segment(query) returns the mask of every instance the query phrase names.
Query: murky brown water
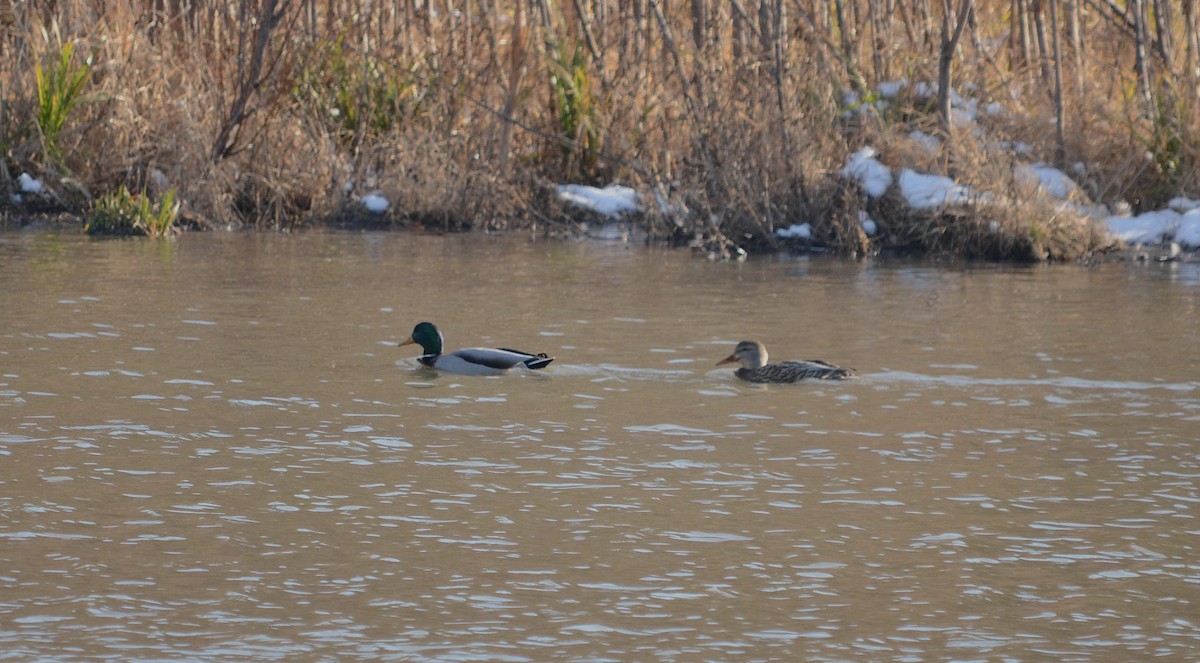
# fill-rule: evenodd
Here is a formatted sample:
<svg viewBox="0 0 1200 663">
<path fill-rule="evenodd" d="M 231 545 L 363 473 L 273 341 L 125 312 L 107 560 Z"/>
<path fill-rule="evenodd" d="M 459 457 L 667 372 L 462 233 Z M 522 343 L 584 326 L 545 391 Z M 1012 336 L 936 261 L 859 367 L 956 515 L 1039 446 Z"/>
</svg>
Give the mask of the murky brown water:
<svg viewBox="0 0 1200 663">
<path fill-rule="evenodd" d="M 886 660 L 975 659 L 1072 660 L 1200 657 L 1200 274 L 1196 266 L 953 267 L 818 259 L 718 264 L 672 252 L 618 246 L 378 234 L 285 236 L 197 235 L 166 243 L 9 234 L 0 245 L 0 660 L 361 658 L 415 660 Z M 451 347 L 489 343 L 554 354 L 559 359 L 545 372 L 485 379 L 430 375 L 397 343 L 423 318 L 439 322 Z M 823 358 L 858 368 L 863 377 L 850 383 L 755 387 L 712 365 L 745 336 L 762 339 L 777 359 Z"/>
</svg>

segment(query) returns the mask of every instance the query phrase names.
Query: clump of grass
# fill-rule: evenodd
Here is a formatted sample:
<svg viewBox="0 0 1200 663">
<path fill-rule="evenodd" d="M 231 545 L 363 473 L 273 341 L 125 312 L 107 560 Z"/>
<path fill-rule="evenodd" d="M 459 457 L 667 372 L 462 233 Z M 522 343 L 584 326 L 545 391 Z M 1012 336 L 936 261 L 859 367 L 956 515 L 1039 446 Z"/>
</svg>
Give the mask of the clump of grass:
<svg viewBox="0 0 1200 663">
<path fill-rule="evenodd" d="M 548 45 L 548 68 L 553 107 L 561 135 L 572 143 L 574 147 L 563 146 L 563 156 L 569 180 L 574 175 L 590 175 L 595 168 L 598 154 L 601 147 L 601 134 L 597 119 L 597 102 L 592 90 L 592 79 L 589 73 L 587 51 L 582 43 L 576 42 L 569 46 L 552 41 Z"/>
<path fill-rule="evenodd" d="M 47 155 L 56 161 L 60 161 L 62 155 L 57 140 L 76 106 L 83 98 L 83 93 L 91 77 L 92 69 L 92 59 L 89 55 L 79 65 L 74 62 L 74 43 L 68 42 L 61 46 L 51 66 L 45 69 L 40 62 L 35 65 L 35 74 L 37 93 L 36 121 L 44 141 Z"/>
<path fill-rule="evenodd" d="M 1106 239 L 1095 223 L 1071 207 L 1034 190 L 1031 186 L 1016 184 L 1012 189 L 1020 194 L 1011 199 L 994 192 L 983 193 L 968 203 L 927 210 L 913 210 L 894 189 L 872 204 L 872 216 L 884 231 L 875 246 L 889 253 L 1019 262 L 1074 261 L 1112 248 L 1112 242 Z M 844 252 L 849 247 L 834 245 Z"/>
<path fill-rule="evenodd" d="M 1189 136 L 1189 126 L 1182 120 L 1186 115 L 1185 104 L 1180 101 L 1172 101 L 1172 95 L 1163 87 L 1156 99 L 1156 105 L 1148 115 L 1147 126 L 1140 132 L 1139 138 L 1154 166 L 1155 183 L 1137 197 L 1153 205 L 1163 205 L 1176 192 L 1185 188 L 1186 181 L 1195 173 L 1195 161 L 1187 147 L 1197 143 L 1194 134 Z"/>
<path fill-rule="evenodd" d="M 153 204 L 144 189 L 140 194 L 132 194 L 123 185 L 120 190 L 103 196 L 96 200 L 86 218 L 84 229 L 89 234 L 120 235 L 146 235 L 154 237 L 165 237 L 174 231 L 180 205 L 175 201 L 176 189 L 170 189 L 159 202 Z"/>
<path fill-rule="evenodd" d="M 298 99 L 316 109 L 319 116 L 336 129 L 341 142 L 348 147 L 354 148 L 360 145 L 364 134 L 384 135 L 399 127 L 405 119 L 418 112 L 421 101 L 411 74 L 398 75 L 378 59 L 368 54 L 359 54 L 346 47 L 345 37 L 340 37 L 324 51 L 324 57 L 303 73 L 296 86 L 295 94 Z"/>
</svg>

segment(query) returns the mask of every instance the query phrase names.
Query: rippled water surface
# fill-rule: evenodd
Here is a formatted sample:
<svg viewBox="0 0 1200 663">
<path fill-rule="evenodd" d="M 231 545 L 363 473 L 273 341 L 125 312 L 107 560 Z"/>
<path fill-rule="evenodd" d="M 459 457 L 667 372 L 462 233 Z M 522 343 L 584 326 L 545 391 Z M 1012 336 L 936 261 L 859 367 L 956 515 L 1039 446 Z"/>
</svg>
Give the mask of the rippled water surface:
<svg viewBox="0 0 1200 663">
<path fill-rule="evenodd" d="M 1200 279 L 1196 265 L 975 267 L 815 259 L 720 264 L 677 252 L 608 245 L 395 234 L 190 235 L 169 243 L 0 234 L 0 660 L 326 659 L 461 660 L 1074 660 L 1200 657 Z M 436 375 L 417 366 L 414 348 L 395 345 L 425 318 L 441 325 L 449 346 L 496 345 L 550 353 L 558 358 L 546 371 L 487 378 Z M 859 369 L 857 381 L 763 387 L 742 384 L 714 365 L 742 338 L 762 339 L 777 359 L 823 358 Z"/>
</svg>

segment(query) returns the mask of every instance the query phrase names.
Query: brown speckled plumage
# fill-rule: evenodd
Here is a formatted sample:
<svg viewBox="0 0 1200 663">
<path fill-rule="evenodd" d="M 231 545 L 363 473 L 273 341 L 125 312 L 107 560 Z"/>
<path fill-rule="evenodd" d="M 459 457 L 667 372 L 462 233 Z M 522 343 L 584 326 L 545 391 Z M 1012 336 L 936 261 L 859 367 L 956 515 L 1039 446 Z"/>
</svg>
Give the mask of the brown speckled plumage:
<svg viewBox="0 0 1200 663">
<path fill-rule="evenodd" d="M 768 354 L 764 345 L 756 341 L 741 341 L 731 355 L 719 362 L 718 366 L 729 364 L 742 364 L 734 373 L 739 379 L 754 383 L 792 383 L 807 379 L 838 380 L 854 377 L 852 371 L 821 360 L 793 361 L 767 364 Z"/>
</svg>

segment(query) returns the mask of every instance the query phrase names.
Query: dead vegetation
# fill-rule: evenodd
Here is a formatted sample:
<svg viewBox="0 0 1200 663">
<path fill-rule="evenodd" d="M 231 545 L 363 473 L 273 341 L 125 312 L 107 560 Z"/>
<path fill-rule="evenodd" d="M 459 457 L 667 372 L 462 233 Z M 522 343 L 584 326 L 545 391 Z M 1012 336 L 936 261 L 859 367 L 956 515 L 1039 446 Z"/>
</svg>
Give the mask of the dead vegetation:
<svg viewBox="0 0 1200 663">
<path fill-rule="evenodd" d="M 1079 203 L 1153 207 L 1175 196 L 1197 193 L 1200 80 L 1197 1 L 993 0 L 746 0 L 663 3 L 658 0 L 505 1 L 379 3 L 362 0 L 144 0 L 0 2 L 0 213 L 11 226 L 39 205 L 80 213 L 106 192 L 176 190 L 187 227 L 288 229 L 328 223 L 447 231 L 530 227 L 570 229 L 552 195 L 555 183 L 625 183 L 642 192 L 646 214 L 639 221 L 652 236 L 722 247 L 780 248 L 775 230 L 809 222 L 813 242 L 852 254 L 893 251 L 1018 260 L 1075 259 L 1106 246 L 1087 217 L 1014 177 L 1014 165 L 1041 161 L 1071 173 L 1080 186 Z M 987 195 L 962 206 L 912 211 L 895 190 L 874 199 L 837 174 L 851 152 L 872 144 L 889 167 L 946 175 Z M 35 71 L 60 57 L 70 44 L 73 67 L 91 67 L 87 86 L 53 137 L 42 124 L 47 99 Z M 998 109 L 964 125 L 953 116 L 967 102 Z M 366 212 L 359 200 L 374 191 L 393 203 L 382 216 Z M 46 191 L 17 200 L 22 172 L 44 181 Z M 903 79 L 906 91 L 884 100 L 879 86 Z M 859 211 L 876 221 L 878 233 L 865 233 Z M 932 96 L 912 93 L 918 83 L 934 84 Z"/>
</svg>

